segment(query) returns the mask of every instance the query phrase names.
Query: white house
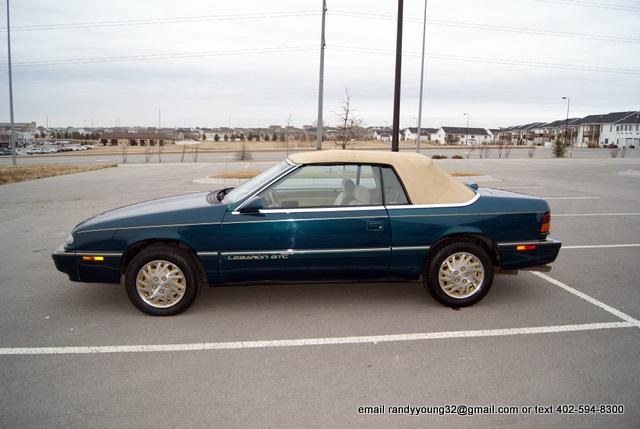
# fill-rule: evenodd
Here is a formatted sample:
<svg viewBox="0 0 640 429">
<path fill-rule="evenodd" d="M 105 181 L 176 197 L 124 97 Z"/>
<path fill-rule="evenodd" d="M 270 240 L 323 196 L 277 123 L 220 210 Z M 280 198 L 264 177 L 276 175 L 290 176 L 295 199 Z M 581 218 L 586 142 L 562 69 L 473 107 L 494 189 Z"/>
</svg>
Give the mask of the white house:
<svg viewBox="0 0 640 429">
<path fill-rule="evenodd" d="M 596 115 L 589 115 L 581 120 L 577 138 L 577 144 L 584 147 L 605 146 L 612 144 L 622 147 L 640 146 L 640 111 L 628 111 L 626 112 L 614 112 L 606 114 Z"/>
<path fill-rule="evenodd" d="M 373 130 L 373 139 L 377 140 L 378 141 L 389 142 L 393 139 L 391 138 L 392 134 L 392 129 L 390 128 L 382 128 L 378 129 Z M 403 140 L 403 133 L 399 133 L 399 140 Z"/>
<path fill-rule="evenodd" d="M 410 127 L 403 130 L 403 136 L 404 140 L 417 140 L 417 127 L 414 128 Z M 432 140 L 431 136 L 437 133 L 437 128 L 421 128 L 421 139 L 426 140 Z"/>
<path fill-rule="evenodd" d="M 487 130 L 483 128 L 450 127 L 440 127 L 435 135 L 432 135 L 431 139 L 438 141 L 439 144 L 464 144 L 469 145 L 490 143 L 491 139 L 491 136 Z"/>
</svg>

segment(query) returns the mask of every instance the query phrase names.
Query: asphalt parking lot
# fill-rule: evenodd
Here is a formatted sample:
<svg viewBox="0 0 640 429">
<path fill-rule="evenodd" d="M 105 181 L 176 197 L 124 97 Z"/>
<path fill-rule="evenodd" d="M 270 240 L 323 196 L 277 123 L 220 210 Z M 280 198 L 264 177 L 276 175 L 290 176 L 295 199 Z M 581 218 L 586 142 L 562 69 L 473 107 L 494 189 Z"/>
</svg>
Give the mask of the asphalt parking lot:
<svg viewBox="0 0 640 429">
<path fill-rule="evenodd" d="M 491 293 L 477 305 L 457 311 L 437 304 L 418 283 L 279 285 L 205 289 L 192 308 L 178 317 L 152 318 L 133 309 L 120 285 L 73 283 L 55 269 L 49 255 L 76 223 L 97 213 L 141 200 L 210 189 L 212 185 L 193 182 L 220 170 L 255 167 L 240 163 L 128 166 L 0 186 L 0 327 L 0 427 L 152 427 L 397 427 L 640 427 L 640 400 L 640 293 L 638 267 L 640 242 L 640 158 L 555 160 L 551 159 L 465 160 L 440 162 L 446 169 L 482 173 L 479 184 L 547 197 L 552 209 L 552 236 L 565 244 L 550 273 L 497 276 Z M 544 406 L 566 404 L 624 404 L 623 415 L 522 415 L 361 415 L 357 407 L 377 404 L 427 406 L 452 404 Z"/>
</svg>

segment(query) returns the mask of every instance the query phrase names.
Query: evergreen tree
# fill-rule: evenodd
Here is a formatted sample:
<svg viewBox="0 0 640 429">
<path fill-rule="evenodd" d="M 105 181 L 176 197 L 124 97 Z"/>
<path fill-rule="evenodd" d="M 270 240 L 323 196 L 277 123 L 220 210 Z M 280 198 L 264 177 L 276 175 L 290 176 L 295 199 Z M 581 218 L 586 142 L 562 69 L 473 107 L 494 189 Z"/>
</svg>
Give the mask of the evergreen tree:
<svg viewBox="0 0 640 429">
<path fill-rule="evenodd" d="M 560 158 L 565 156 L 566 148 L 564 142 L 563 142 L 558 138 L 556 138 L 556 139 L 553 146 L 553 153 L 556 158 Z"/>
</svg>

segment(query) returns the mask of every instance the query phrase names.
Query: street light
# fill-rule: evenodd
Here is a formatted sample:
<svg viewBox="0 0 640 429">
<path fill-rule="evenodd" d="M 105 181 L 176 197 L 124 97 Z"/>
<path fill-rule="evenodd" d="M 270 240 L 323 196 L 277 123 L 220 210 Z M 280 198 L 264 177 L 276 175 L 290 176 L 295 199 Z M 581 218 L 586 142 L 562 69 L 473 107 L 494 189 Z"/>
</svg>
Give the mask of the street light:
<svg viewBox="0 0 640 429">
<path fill-rule="evenodd" d="M 469 122 L 470 114 L 466 113 L 462 114 L 467 117 L 466 127 L 465 138 L 465 145 L 468 145 L 468 138 Z"/>
<path fill-rule="evenodd" d="M 12 70 L 11 44 L 10 37 L 10 9 L 9 0 L 6 0 L 6 9 L 7 31 L 7 44 L 8 66 L 9 92 L 10 118 L 10 141 L 12 157 L 12 164 L 16 166 L 16 138 L 14 118 L 13 97 Z"/>
<path fill-rule="evenodd" d="M 422 122 L 422 105 L 423 97 L 424 75 L 424 64 L 426 44 L 427 4 L 427 0 L 425 0 L 424 11 L 423 23 L 422 46 L 421 66 L 420 79 L 419 107 L 418 112 L 417 130 L 416 145 L 416 152 L 420 154 L 420 146 Z"/>
<path fill-rule="evenodd" d="M 563 100 L 567 100 L 567 110 L 565 123 L 564 138 L 564 142 L 565 148 L 567 143 L 568 123 L 569 118 L 570 102 L 570 97 L 564 96 L 562 98 Z M 573 145 L 571 143 L 570 157 L 572 157 L 572 149 Z"/>
<path fill-rule="evenodd" d="M 401 71 L 402 49 L 403 7 L 403 0 L 398 0 L 397 30 L 396 47 L 395 77 L 394 86 L 394 101 L 391 150 L 394 152 L 399 152 L 399 131 L 400 109 L 401 85 Z"/>
</svg>

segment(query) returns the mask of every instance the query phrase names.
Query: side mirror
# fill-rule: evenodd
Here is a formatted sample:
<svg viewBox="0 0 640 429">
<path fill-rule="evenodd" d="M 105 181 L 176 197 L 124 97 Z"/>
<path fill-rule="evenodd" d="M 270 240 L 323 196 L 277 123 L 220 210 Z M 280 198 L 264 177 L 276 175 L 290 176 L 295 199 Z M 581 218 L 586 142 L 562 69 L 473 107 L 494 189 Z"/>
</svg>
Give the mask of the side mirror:
<svg viewBox="0 0 640 429">
<path fill-rule="evenodd" d="M 470 182 L 466 183 L 466 186 L 473 190 L 477 191 L 478 189 L 478 184 L 474 182 Z"/>
<path fill-rule="evenodd" d="M 262 198 L 258 196 L 253 196 L 245 203 L 242 206 L 238 211 L 245 214 L 252 214 L 259 213 L 260 209 L 264 209 L 264 204 Z"/>
</svg>

